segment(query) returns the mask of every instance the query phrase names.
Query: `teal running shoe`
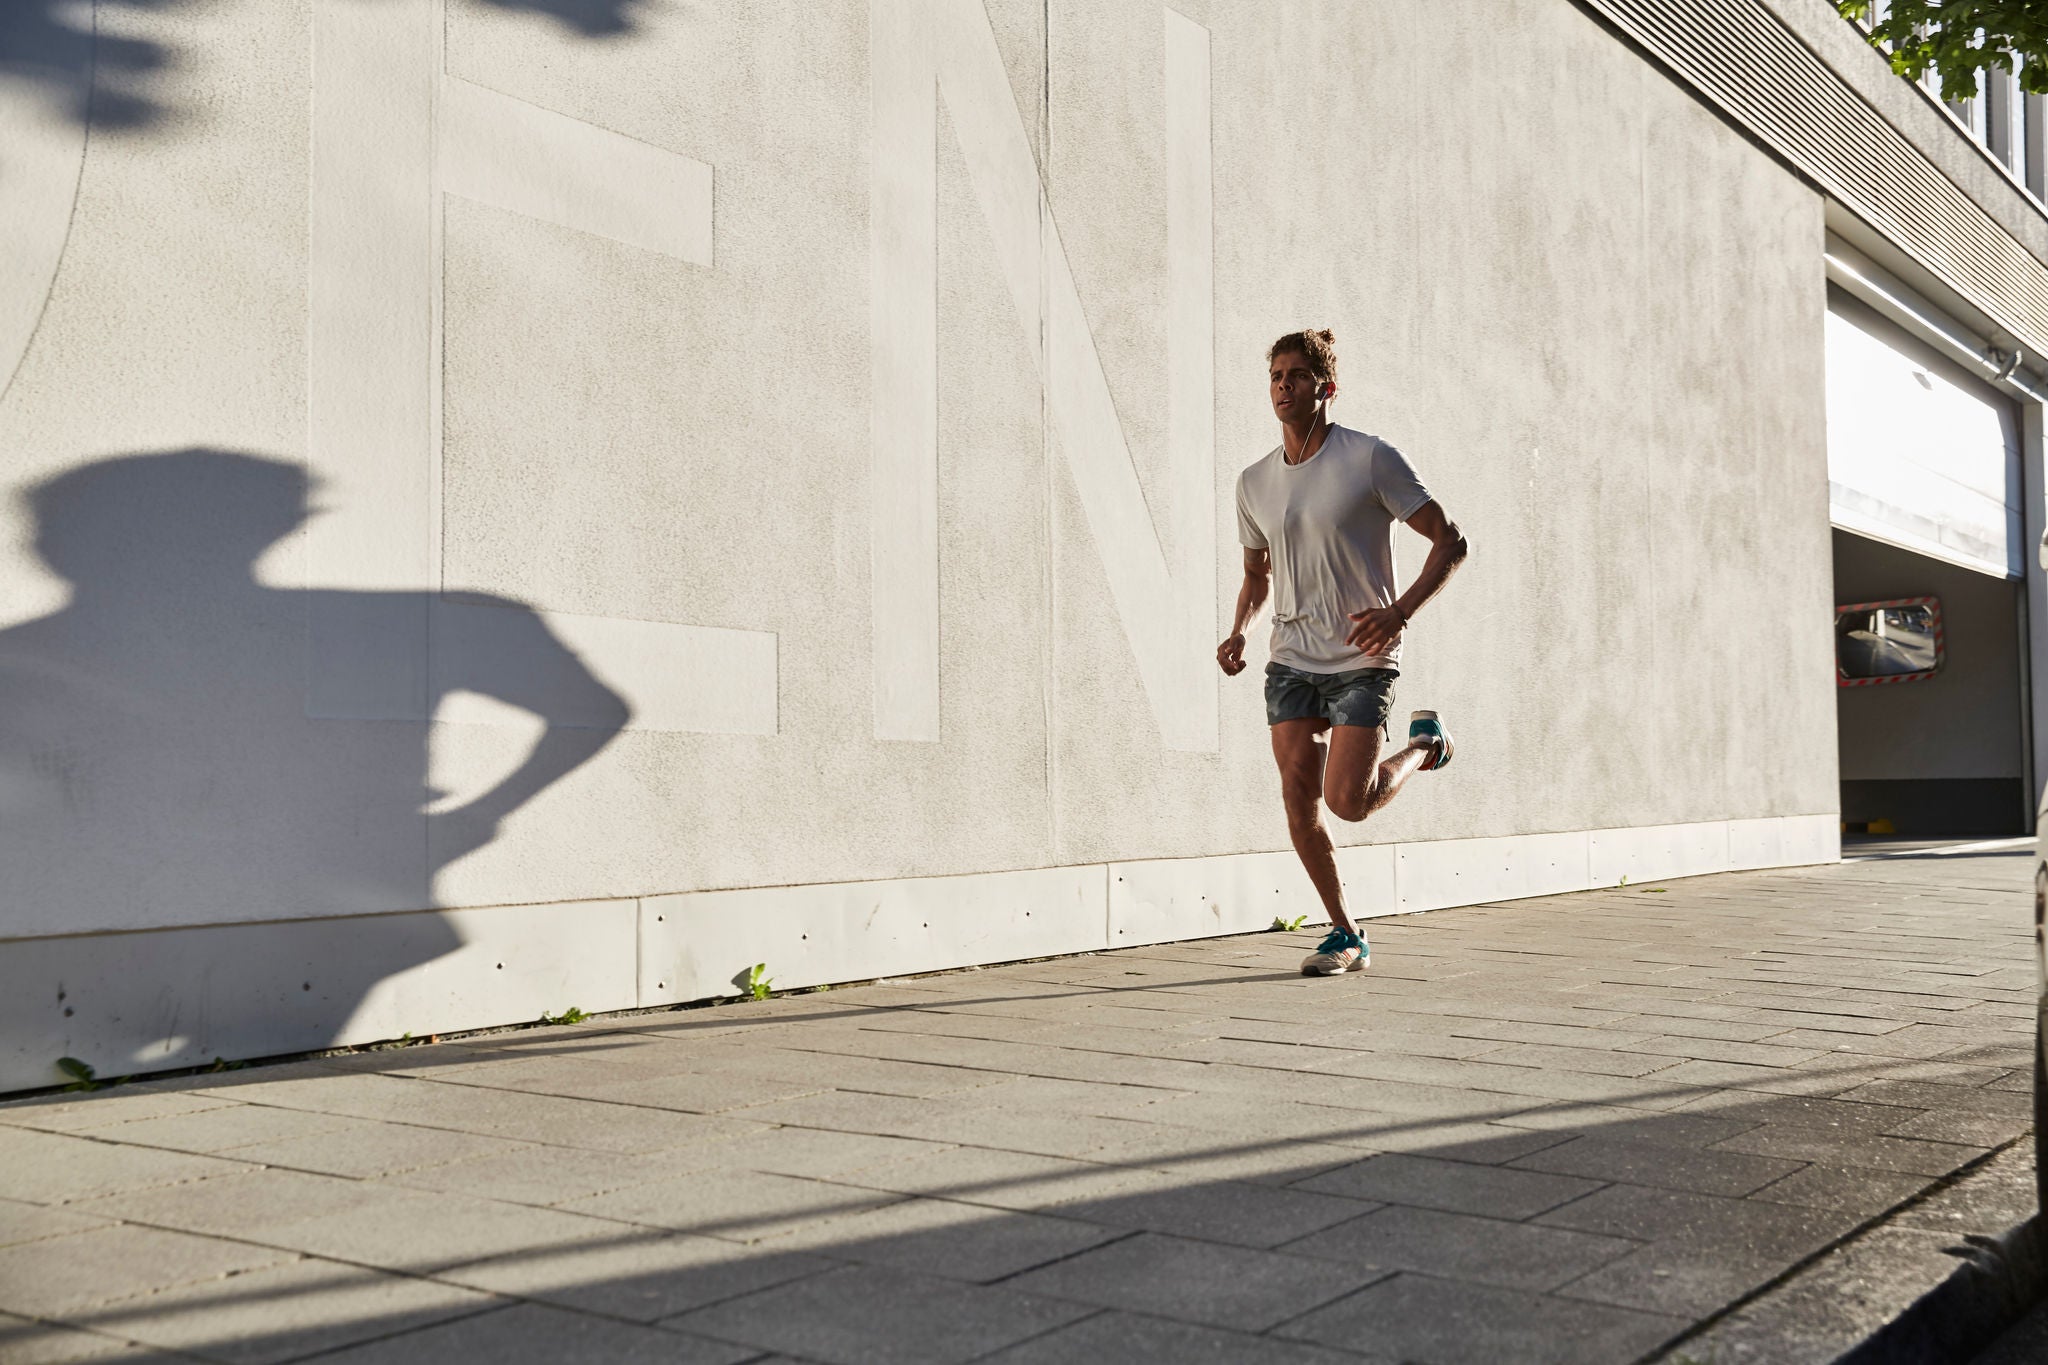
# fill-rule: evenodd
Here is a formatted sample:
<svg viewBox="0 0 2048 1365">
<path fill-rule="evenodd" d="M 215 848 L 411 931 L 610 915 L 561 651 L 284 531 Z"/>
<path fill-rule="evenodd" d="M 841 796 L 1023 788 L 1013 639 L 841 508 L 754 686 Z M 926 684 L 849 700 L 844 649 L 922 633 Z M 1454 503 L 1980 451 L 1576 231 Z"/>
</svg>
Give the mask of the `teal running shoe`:
<svg viewBox="0 0 2048 1365">
<path fill-rule="evenodd" d="M 1433 751 L 1432 756 L 1423 766 L 1423 770 L 1436 770 L 1448 765 L 1454 750 L 1452 739 L 1442 724 L 1437 712 L 1430 710 L 1417 710 L 1412 713 L 1409 734 L 1411 740 L 1422 739 L 1429 743 Z"/>
<path fill-rule="evenodd" d="M 1311 976 L 1341 974 L 1350 971 L 1362 971 L 1369 965 L 1370 947 L 1362 935 L 1334 928 L 1301 964 L 1301 974 Z"/>
</svg>

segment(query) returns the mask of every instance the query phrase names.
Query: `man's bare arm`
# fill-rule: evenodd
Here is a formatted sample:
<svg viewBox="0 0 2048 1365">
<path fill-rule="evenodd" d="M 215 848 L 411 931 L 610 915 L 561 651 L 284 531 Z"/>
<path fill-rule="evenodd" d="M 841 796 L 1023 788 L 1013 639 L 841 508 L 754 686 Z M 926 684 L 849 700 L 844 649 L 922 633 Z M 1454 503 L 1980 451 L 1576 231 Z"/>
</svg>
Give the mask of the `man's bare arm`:
<svg viewBox="0 0 2048 1365">
<path fill-rule="evenodd" d="M 1350 614 L 1354 624 L 1346 641 L 1367 654 L 1380 654 L 1392 645 L 1413 614 L 1437 595 L 1469 554 L 1469 546 L 1456 524 L 1449 520 L 1440 505 L 1432 499 L 1411 515 L 1406 524 L 1431 542 L 1431 549 L 1419 573 L 1407 589 L 1388 607 L 1370 609 Z"/>
<path fill-rule="evenodd" d="M 1233 676 L 1243 670 L 1244 630 L 1251 624 L 1265 604 L 1269 593 L 1271 568 L 1269 549 L 1244 549 L 1244 575 L 1238 596 L 1230 634 L 1217 649 L 1218 664 L 1226 675 Z"/>
</svg>

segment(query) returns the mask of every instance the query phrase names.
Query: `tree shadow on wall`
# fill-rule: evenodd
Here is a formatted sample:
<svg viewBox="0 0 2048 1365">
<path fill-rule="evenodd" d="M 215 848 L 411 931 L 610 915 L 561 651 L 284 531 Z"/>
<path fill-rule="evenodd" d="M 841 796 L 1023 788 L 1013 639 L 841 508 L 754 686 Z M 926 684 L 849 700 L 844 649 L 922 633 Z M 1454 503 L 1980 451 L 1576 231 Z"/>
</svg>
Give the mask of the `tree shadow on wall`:
<svg viewBox="0 0 2048 1365">
<path fill-rule="evenodd" d="M 125 16 L 197 7 L 187 0 L 0 0 L 0 81 L 26 86 L 78 121 L 103 128 L 141 127 L 173 113 L 150 90 L 151 78 L 177 64 L 178 54 L 159 42 L 115 33 Z M 595 39 L 623 37 L 637 32 L 645 16 L 666 0 L 444 0 L 451 10 L 475 6 L 548 17 L 573 35 Z M 357 4 L 393 4 L 402 0 L 348 0 Z"/>
<path fill-rule="evenodd" d="M 306 521 L 310 483 L 300 465 L 207 448 L 105 458 L 27 488 L 36 554 L 71 587 L 66 605 L 0 632 L 0 938 L 20 938 L 9 954 L 51 953 L 48 968 L 20 978 L 52 984 L 24 1021 L 43 1039 L 58 1031 L 112 1072 L 328 1044 L 378 982 L 453 950 L 462 940 L 440 915 L 389 913 L 430 909 L 439 871 L 494 840 L 505 817 L 598 753 L 631 712 L 524 604 L 471 594 L 451 608 L 436 593 L 277 588 L 255 578 L 256 560 Z M 427 683 L 418 720 L 337 720 L 308 716 L 310 618 L 364 623 L 346 643 L 364 658 L 418 660 Z M 462 800 L 429 788 L 429 717 L 452 692 L 478 693 L 536 716 L 547 728 L 501 779 Z M 160 983 L 160 997 L 121 987 L 122 948 L 103 942 L 86 974 L 55 935 L 188 924 L 242 924 L 237 930 L 132 937 L 137 978 Z M 109 1056 L 108 1045 L 154 1038 L 137 1056 Z M 318 933 L 276 922 L 327 920 Z"/>
<path fill-rule="evenodd" d="M 71 0 L 9 0 L 0 6 L 0 78 L 41 96 L 77 121 L 109 128 L 132 127 L 151 123 L 165 112 L 147 92 L 148 79 L 171 64 L 171 55 L 161 43 L 100 32 L 101 10 L 136 12 L 177 8 L 186 0 L 122 0 L 83 5 Z"/>
<path fill-rule="evenodd" d="M 602 38 L 623 36 L 635 32 L 645 14 L 659 7 L 663 0 L 450 0 L 451 7 L 460 3 L 479 4 L 502 10 L 531 13 L 552 19 L 561 26 L 583 37 Z"/>
</svg>

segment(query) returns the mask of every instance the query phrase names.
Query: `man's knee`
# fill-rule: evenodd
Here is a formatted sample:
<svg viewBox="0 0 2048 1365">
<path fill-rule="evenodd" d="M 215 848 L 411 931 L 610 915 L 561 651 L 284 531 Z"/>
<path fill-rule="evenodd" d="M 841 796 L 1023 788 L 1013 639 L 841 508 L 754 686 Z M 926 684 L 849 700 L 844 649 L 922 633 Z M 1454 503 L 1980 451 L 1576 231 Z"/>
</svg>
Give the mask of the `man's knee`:
<svg viewBox="0 0 2048 1365">
<path fill-rule="evenodd" d="M 1325 794 L 1325 802 L 1332 814 L 1341 820 L 1353 823 L 1364 821 L 1372 811 L 1371 792 L 1369 788 L 1362 787 L 1354 790 L 1332 791 Z"/>
<path fill-rule="evenodd" d="M 1320 794 L 1315 787 L 1290 784 L 1283 789 L 1283 802 L 1290 829 L 1299 832 L 1314 827 L 1319 821 L 1318 801 Z"/>
<path fill-rule="evenodd" d="M 1283 803 L 1291 833 L 1297 837 L 1320 827 L 1322 788 L 1320 774 L 1312 771 L 1283 772 L 1282 791 Z"/>
</svg>

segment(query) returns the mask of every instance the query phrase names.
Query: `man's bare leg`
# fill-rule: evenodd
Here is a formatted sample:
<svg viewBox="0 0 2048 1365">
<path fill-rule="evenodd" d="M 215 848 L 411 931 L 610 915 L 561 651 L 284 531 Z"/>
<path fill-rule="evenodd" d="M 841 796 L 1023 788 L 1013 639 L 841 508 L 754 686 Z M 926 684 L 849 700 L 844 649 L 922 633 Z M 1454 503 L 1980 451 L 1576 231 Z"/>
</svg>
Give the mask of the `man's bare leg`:
<svg viewBox="0 0 2048 1365">
<path fill-rule="evenodd" d="M 1320 815 L 1325 782 L 1325 749 L 1321 732 L 1330 728 L 1324 719 L 1307 718 L 1282 721 L 1271 727 L 1272 745 L 1280 776 L 1291 840 L 1334 927 L 1355 933 L 1355 928 L 1345 909 L 1342 888 L 1335 863 L 1333 845 Z M 1379 732 L 1369 731 L 1376 743 Z"/>
<path fill-rule="evenodd" d="M 1271 727 L 1273 750 L 1280 775 L 1291 840 L 1334 927 L 1355 933 L 1357 929 L 1346 911 L 1331 839 L 1320 815 L 1326 803 L 1333 815 L 1350 822 L 1362 821 L 1388 804 L 1411 776 L 1429 762 L 1435 752 L 1428 742 L 1414 739 L 1381 762 L 1382 734 L 1378 727 L 1330 726 L 1325 720 L 1312 718 L 1283 721 Z"/>
<path fill-rule="evenodd" d="M 1339 726 L 1331 730 L 1322 795 L 1332 814 L 1348 822 L 1361 821 L 1389 804 L 1408 779 L 1434 757 L 1434 749 L 1426 740 L 1412 740 L 1381 762 L 1382 736 L 1378 728 Z"/>
</svg>

